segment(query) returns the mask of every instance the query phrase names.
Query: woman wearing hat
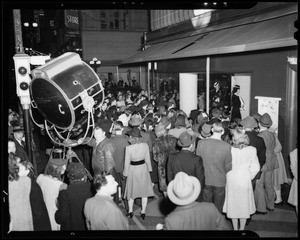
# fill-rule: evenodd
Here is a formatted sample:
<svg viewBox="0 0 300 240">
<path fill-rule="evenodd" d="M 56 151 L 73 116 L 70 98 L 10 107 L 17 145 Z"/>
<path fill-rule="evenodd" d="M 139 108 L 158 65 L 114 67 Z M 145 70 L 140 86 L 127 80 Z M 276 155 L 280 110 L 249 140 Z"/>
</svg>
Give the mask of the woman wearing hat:
<svg viewBox="0 0 300 240">
<path fill-rule="evenodd" d="M 241 119 L 241 115 L 240 110 L 243 109 L 244 111 L 244 103 L 242 99 L 239 95 L 240 91 L 240 87 L 239 85 L 235 85 L 233 88 L 232 94 L 231 105 L 232 105 L 231 110 L 231 120 L 233 121 L 235 119 Z"/>
<path fill-rule="evenodd" d="M 70 162 L 67 167 L 67 175 L 70 183 L 65 191 L 60 191 L 58 196 L 57 201 L 58 208 L 55 214 L 55 219 L 58 224 L 61 224 L 61 231 L 67 230 L 78 231 L 83 231 L 87 229 L 85 218 L 82 212 L 86 200 L 93 196 L 92 187 L 91 183 L 87 179 L 87 173 L 83 163 L 79 162 Z"/>
<path fill-rule="evenodd" d="M 232 221 L 233 226 L 234 230 L 244 230 L 247 218 L 250 218 L 250 215 L 255 213 L 256 210 L 254 196 L 251 180 L 256 176 L 260 169 L 256 148 L 249 146 L 249 140 L 248 136 L 244 133 L 242 128 L 237 128 L 232 131 L 232 145 L 231 149 L 232 159 L 232 170 L 226 174 L 225 199 L 223 207 L 223 211 Z"/>
<path fill-rule="evenodd" d="M 47 208 L 51 224 L 52 231 L 60 231 L 60 225 L 56 222 L 55 218 L 55 214 L 57 209 L 56 201 L 60 190 L 63 190 L 67 188 L 67 184 L 63 183 L 62 177 L 65 172 L 68 160 L 64 159 L 54 159 L 50 158 L 47 164 L 45 169 L 44 174 L 40 174 L 37 179 L 37 183 L 39 184 L 42 190 L 45 203 L 46 203 Z"/>
<path fill-rule="evenodd" d="M 148 147 L 147 143 L 142 143 L 141 140 L 142 136 L 139 127 L 133 127 L 132 130 L 127 133 L 129 137 L 128 141 L 131 145 L 126 147 L 125 154 L 125 158 L 123 174 L 127 178 L 126 183 L 124 194 L 124 198 L 128 199 L 128 211 L 127 216 L 133 217 L 133 204 L 135 198 L 142 198 L 142 202 L 141 217 L 144 219 L 146 215 L 145 214 L 148 198 L 149 197 L 154 195 L 150 173 L 152 170 L 149 147 Z"/>
</svg>

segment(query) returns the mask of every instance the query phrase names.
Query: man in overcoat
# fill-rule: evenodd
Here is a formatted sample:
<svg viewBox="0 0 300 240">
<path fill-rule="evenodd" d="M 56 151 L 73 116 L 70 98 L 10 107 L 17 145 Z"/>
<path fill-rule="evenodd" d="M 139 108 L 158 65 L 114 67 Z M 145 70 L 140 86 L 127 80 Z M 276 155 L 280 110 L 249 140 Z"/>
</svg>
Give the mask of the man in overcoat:
<svg viewBox="0 0 300 240">
<path fill-rule="evenodd" d="M 232 168 L 232 164 L 231 145 L 220 138 L 224 133 L 224 128 L 221 121 L 217 121 L 219 122 L 214 123 L 212 129 L 212 136 L 208 138 L 202 140 L 198 142 L 196 154 L 202 158 L 203 162 L 204 169 L 205 175 L 205 185 L 203 191 L 203 201 L 209 202 L 213 202 L 219 211 L 222 213 L 225 196 L 226 175 Z"/>
<path fill-rule="evenodd" d="M 205 180 L 203 162 L 201 157 L 194 154 L 195 144 L 195 137 L 187 132 L 184 132 L 180 134 L 177 144 L 183 148 L 179 152 L 171 153 L 169 156 L 167 167 L 167 174 L 168 182 L 170 182 L 174 179 L 175 175 L 179 172 L 184 172 L 189 175 L 196 177 L 199 181 L 202 187 L 206 186 L 205 185 Z M 201 202 L 203 199 L 203 195 L 202 193 L 198 196 L 197 201 Z"/>
<path fill-rule="evenodd" d="M 269 131 L 269 129 L 273 123 L 271 118 L 269 114 L 265 112 L 259 119 L 259 125 L 260 131 L 258 135 L 259 137 L 263 138 L 266 148 L 266 162 L 261 169 L 262 173 L 259 179 L 257 180 L 255 192 L 256 202 L 262 203 L 261 205 L 257 204 L 256 208 L 258 212 L 266 213 L 267 210 L 272 211 L 274 210 L 274 195 L 275 197 L 273 174 L 273 170 L 279 167 L 278 161 L 274 150 L 276 143 L 276 138 L 273 132 Z M 258 198 L 262 198 L 259 201 Z"/>
<path fill-rule="evenodd" d="M 231 230 L 231 226 L 226 220 L 224 216 L 219 212 L 213 203 L 203 202 L 197 202 L 195 201 L 198 197 L 201 191 L 201 186 L 199 181 L 196 177 L 190 176 L 183 172 L 178 172 L 174 179 L 169 183 L 167 192 L 170 200 L 178 206 L 165 218 L 163 229 L 168 230 Z"/>
</svg>

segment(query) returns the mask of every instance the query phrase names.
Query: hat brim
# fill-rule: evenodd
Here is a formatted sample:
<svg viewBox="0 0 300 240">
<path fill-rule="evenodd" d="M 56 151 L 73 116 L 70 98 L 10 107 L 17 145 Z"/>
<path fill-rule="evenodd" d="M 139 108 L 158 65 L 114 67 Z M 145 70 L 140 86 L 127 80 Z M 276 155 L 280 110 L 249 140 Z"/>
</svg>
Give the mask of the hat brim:
<svg viewBox="0 0 300 240">
<path fill-rule="evenodd" d="M 135 134 L 131 134 L 133 133 L 132 130 L 130 130 L 126 132 L 125 135 L 133 137 L 137 137 L 140 138 L 143 136 L 141 134 L 137 136 Z"/>
<path fill-rule="evenodd" d="M 190 145 L 195 143 L 196 137 L 194 134 L 192 135 L 190 136 L 192 136 L 192 140 L 190 144 L 189 145 L 185 144 L 181 144 L 180 140 L 178 138 L 178 142 L 177 142 L 179 146 L 184 147 L 189 147 Z"/>
<path fill-rule="evenodd" d="M 168 198 L 175 204 L 178 205 L 187 205 L 195 201 L 198 197 L 201 191 L 201 185 L 199 181 L 196 177 L 190 176 L 189 176 L 192 182 L 193 186 L 193 193 L 189 198 L 185 199 L 179 199 L 173 191 L 174 181 L 174 180 L 171 181 L 168 186 L 167 191 Z"/>
<path fill-rule="evenodd" d="M 134 122 L 131 120 L 129 120 L 128 124 L 130 124 L 132 126 L 139 126 L 142 122 L 142 120 L 134 121 Z"/>
<path fill-rule="evenodd" d="M 207 138 L 205 137 L 210 137 L 211 136 L 210 132 L 209 134 L 205 133 L 202 131 L 201 132 L 201 136 Z"/>
<path fill-rule="evenodd" d="M 24 129 L 22 128 L 18 128 L 20 129 L 14 129 L 13 132 L 24 132 Z"/>
<path fill-rule="evenodd" d="M 68 159 L 54 158 L 50 158 L 52 159 L 49 159 L 48 163 L 59 166 L 67 165 L 68 163 Z"/>
<path fill-rule="evenodd" d="M 250 123 L 246 123 L 242 121 L 241 120 L 240 125 L 241 125 L 246 128 L 255 128 L 259 126 L 256 124 L 250 124 L 252 123 L 248 124 Z"/>
<path fill-rule="evenodd" d="M 272 122 L 267 124 L 260 122 L 260 124 L 264 127 L 271 127 L 273 123 Z"/>
</svg>

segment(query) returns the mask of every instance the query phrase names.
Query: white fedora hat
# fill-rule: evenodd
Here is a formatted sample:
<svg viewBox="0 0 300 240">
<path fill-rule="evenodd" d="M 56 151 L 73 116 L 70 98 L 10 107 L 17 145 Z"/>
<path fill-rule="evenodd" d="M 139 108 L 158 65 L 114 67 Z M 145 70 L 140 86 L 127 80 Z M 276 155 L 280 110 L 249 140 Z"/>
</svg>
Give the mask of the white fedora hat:
<svg viewBox="0 0 300 240">
<path fill-rule="evenodd" d="M 169 184 L 167 190 L 167 194 L 170 200 L 177 205 L 186 205 L 191 203 L 195 201 L 198 197 L 201 191 L 201 185 L 199 181 L 196 177 L 190 176 L 183 172 L 178 172 L 175 176 L 175 177 Z"/>
</svg>

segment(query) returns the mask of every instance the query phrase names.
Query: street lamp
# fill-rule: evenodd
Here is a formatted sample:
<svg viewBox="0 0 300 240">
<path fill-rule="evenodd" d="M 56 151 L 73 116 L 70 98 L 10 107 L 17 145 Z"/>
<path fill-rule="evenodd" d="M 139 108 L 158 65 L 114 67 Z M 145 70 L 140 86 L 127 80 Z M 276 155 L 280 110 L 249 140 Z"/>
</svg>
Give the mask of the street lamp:
<svg viewBox="0 0 300 240">
<path fill-rule="evenodd" d="M 97 68 L 101 65 L 101 61 L 99 60 L 95 57 L 89 62 L 89 65 L 93 68 L 96 73 L 97 73 Z"/>
<path fill-rule="evenodd" d="M 26 37 L 30 39 L 31 47 L 32 49 L 33 47 L 33 40 L 36 36 L 36 32 L 38 25 L 36 22 L 33 22 L 30 26 L 30 23 L 28 22 L 26 22 L 23 24 L 26 30 Z"/>
</svg>

